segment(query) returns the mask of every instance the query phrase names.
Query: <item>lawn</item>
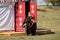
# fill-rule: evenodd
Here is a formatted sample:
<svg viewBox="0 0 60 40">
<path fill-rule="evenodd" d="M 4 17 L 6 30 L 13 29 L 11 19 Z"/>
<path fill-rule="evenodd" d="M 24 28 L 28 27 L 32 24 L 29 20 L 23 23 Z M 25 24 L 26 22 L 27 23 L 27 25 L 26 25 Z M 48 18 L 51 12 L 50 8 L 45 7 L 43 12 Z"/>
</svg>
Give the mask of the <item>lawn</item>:
<svg viewBox="0 0 60 40">
<path fill-rule="evenodd" d="M 60 6 L 56 6 L 52 8 L 50 5 L 49 9 L 47 6 L 38 6 L 37 9 L 37 24 L 38 28 L 42 28 L 51 29 L 52 32 L 54 32 L 54 34 L 48 34 L 42 35 L 30 36 L 18 36 L 6 37 L 2 37 L 4 36 L 0 37 L 0 40 L 60 40 L 60 7 L 59 9 Z"/>
</svg>

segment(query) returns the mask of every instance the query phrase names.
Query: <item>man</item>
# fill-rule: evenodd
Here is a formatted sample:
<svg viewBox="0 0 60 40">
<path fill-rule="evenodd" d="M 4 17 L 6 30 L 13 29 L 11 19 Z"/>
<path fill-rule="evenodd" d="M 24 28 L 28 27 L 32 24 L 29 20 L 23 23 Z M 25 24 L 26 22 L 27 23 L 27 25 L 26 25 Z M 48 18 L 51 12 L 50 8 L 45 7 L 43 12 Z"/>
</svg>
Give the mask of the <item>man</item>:
<svg viewBox="0 0 60 40">
<path fill-rule="evenodd" d="M 29 13 L 27 18 L 25 20 L 23 24 L 23 28 L 24 26 L 26 30 L 26 34 L 29 35 L 29 34 L 36 35 L 36 23 L 30 13 Z"/>
</svg>

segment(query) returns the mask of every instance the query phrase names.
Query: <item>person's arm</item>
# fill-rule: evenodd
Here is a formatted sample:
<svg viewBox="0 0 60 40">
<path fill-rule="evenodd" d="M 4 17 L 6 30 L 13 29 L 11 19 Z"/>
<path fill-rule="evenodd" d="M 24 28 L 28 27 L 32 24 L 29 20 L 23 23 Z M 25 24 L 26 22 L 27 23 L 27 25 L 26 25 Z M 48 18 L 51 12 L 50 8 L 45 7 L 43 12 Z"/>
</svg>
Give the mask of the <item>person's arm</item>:
<svg viewBox="0 0 60 40">
<path fill-rule="evenodd" d="M 26 27 L 26 19 L 25 19 L 22 26 L 23 28 Z"/>
</svg>

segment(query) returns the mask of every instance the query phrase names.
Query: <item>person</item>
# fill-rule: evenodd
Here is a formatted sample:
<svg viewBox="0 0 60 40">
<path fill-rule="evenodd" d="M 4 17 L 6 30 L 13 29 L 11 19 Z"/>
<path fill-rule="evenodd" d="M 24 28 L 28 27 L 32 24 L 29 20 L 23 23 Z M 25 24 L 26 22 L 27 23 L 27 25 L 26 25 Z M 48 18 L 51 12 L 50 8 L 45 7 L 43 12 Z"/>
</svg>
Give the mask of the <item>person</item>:
<svg viewBox="0 0 60 40">
<path fill-rule="evenodd" d="M 30 13 L 29 13 L 27 18 L 25 20 L 23 24 L 23 28 L 25 28 L 27 36 L 28 35 L 33 34 L 31 35 L 36 35 L 36 23 Z"/>
</svg>

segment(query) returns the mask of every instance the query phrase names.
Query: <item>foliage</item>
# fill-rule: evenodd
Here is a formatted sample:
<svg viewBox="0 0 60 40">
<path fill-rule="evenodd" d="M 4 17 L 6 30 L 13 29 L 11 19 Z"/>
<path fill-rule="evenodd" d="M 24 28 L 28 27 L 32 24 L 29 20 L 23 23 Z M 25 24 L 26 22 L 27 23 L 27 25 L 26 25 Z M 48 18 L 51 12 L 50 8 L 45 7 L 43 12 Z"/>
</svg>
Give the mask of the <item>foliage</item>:
<svg viewBox="0 0 60 40">
<path fill-rule="evenodd" d="M 49 2 L 60 2 L 60 0 L 46 0 Z"/>
<path fill-rule="evenodd" d="M 53 6 L 57 6 L 55 5 L 59 6 L 60 4 L 60 0 L 45 0 L 48 2 L 52 3 Z"/>
</svg>

